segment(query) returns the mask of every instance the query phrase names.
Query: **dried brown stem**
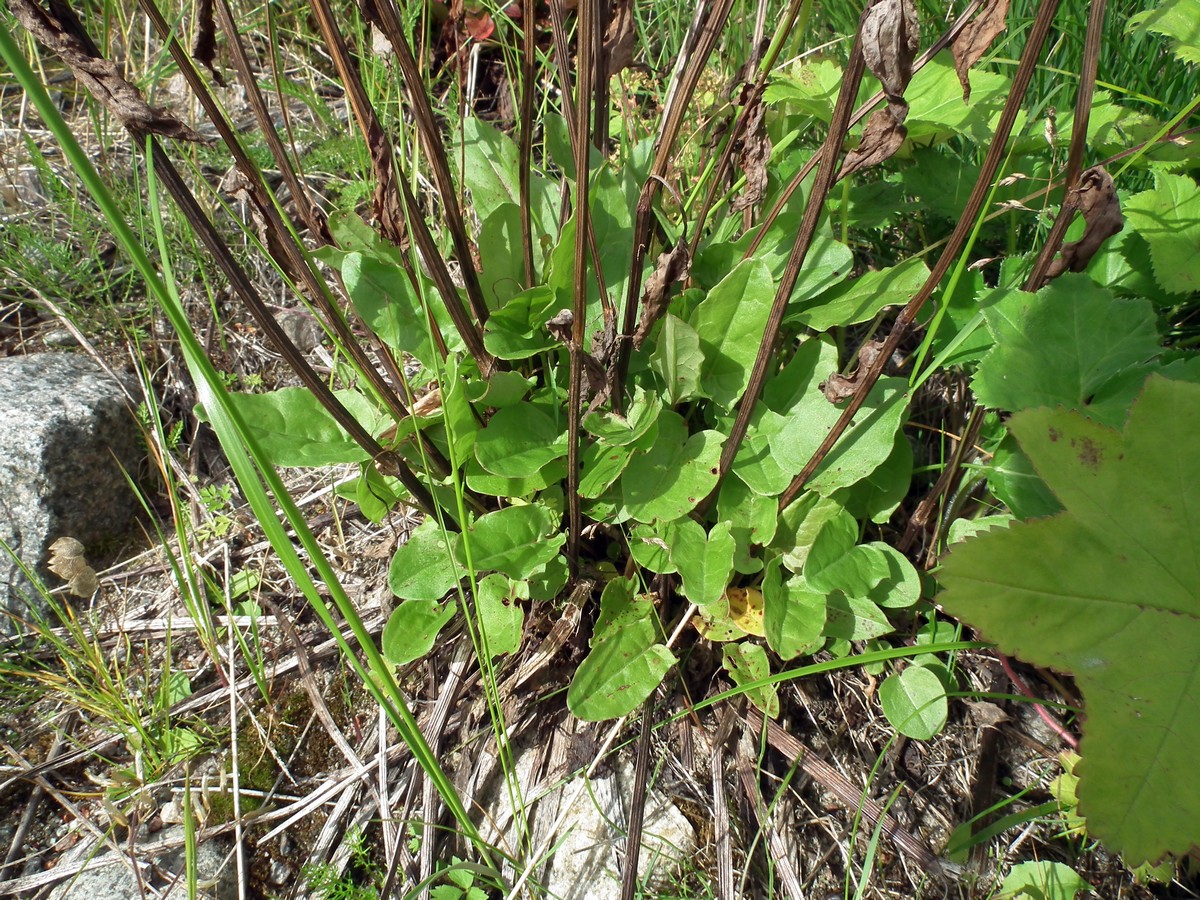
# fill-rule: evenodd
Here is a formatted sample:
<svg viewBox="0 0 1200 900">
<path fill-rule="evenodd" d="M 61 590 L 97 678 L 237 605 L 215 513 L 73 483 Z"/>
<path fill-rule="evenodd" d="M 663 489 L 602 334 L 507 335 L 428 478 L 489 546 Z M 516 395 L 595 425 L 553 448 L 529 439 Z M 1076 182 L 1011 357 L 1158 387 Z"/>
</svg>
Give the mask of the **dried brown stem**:
<svg viewBox="0 0 1200 900">
<path fill-rule="evenodd" d="M 721 482 L 728 472 L 749 426 L 753 411 L 769 373 L 770 364 L 788 303 L 816 233 L 829 191 L 835 181 L 842 144 L 849 128 L 854 100 L 865 69 L 861 41 L 856 37 L 844 75 L 829 130 L 819 156 L 819 165 L 812 192 L 808 199 L 796 238 L 776 293 L 746 390 L 739 403 L 736 419 L 722 449 L 717 483 L 702 505 L 707 506 L 718 493 Z"/>
<path fill-rule="evenodd" d="M 817 164 L 818 156 L 814 155 L 793 177 L 762 221 L 759 231 L 748 247 L 743 258 L 747 258 L 756 252 L 766 232 L 795 192 L 808 176 Z M 965 26 L 984 0 L 972 0 L 957 20 L 923 53 L 915 61 L 912 68 L 914 74 L 919 71 L 942 50 L 949 45 Z M 851 128 L 866 118 L 876 105 L 885 99 L 885 93 L 880 90 L 859 107 L 851 118 Z"/>
<path fill-rule="evenodd" d="M 939 258 L 923 286 L 898 315 L 879 355 L 866 372 L 861 373 L 859 387 L 833 428 L 780 498 L 781 510 L 793 502 L 865 402 L 866 396 L 882 374 L 885 363 L 897 349 L 920 310 L 929 299 L 963 247 L 982 208 L 1006 152 L 1006 148 L 1058 5 L 1058 0 L 1043 0 L 1037 12 L 1008 96 L 979 175 L 962 213 Z"/>
<path fill-rule="evenodd" d="M 638 200 L 633 231 L 630 273 L 618 343 L 618 353 L 614 376 L 613 403 L 619 405 L 633 344 L 631 340 L 637 321 L 644 265 L 649 246 L 653 202 L 662 179 L 666 176 L 674 151 L 674 147 L 701 75 L 732 8 L 732 0 L 713 0 L 714 5 L 709 10 L 709 0 L 701 0 L 696 5 L 696 11 L 665 104 L 651 168 Z"/>
<path fill-rule="evenodd" d="M 569 347 L 567 499 L 568 509 L 568 559 L 572 577 L 578 577 L 580 540 L 582 528 L 581 498 L 579 494 L 580 436 L 584 375 L 584 347 L 588 277 L 589 237 L 591 230 L 589 193 L 591 144 L 588 139 L 596 48 L 592 35 L 598 30 L 597 15 L 599 0 L 581 0 L 578 7 L 577 35 L 577 78 L 576 82 L 574 141 L 576 175 L 573 319 Z M 600 268 L 598 256 L 594 267 Z"/>
</svg>

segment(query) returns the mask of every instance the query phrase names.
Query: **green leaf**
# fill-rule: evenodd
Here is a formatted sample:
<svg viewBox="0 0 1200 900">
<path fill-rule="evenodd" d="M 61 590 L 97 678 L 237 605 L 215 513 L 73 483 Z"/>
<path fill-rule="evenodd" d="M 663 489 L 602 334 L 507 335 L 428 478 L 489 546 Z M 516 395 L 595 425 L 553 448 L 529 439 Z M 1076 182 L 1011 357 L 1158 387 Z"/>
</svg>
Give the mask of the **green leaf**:
<svg viewBox="0 0 1200 900">
<path fill-rule="evenodd" d="M 668 545 L 664 535 L 675 525 L 661 522 L 653 525 L 639 524 L 634 526 L 630 533 L 629 542 L 630 553 L 639 565 L 657 574 L 670 574 L 678 571 L 670 559 Z"/>
<path fill-rule="evenodd" d="M 879 685 L 879 697 L 882 708 L 890 723 L 903 735 L 918 740 L 929 740 L 943 729 L 947 721 L 948 707 L 945 688 L 935 673 L 923 666 L 909 665 L 902 672 L 888 677 Z"/>
<path fill-rule="evenodd" d="M 1017 413 L 1009 424 L 1042 477 L 1066 507 L 1065 513 L 982 535 L 955 545 L 940 572 L 944 608 L 976 626 L 1007 653 L 1039 665 L 1073 673 L 1084 697 L 1086 714 L 1080 764 L 1080 812 L 1088 818 L 1089 832 L 1132 864 L 1159 858 L 1165 851 L 1181 855 L 1200 842 L 1200 780 L 1193 760 L 1200 736 L 1200 594 L 1200 544 L 1195 525 L 1200 519 L 1200 482 L 1193 476 L 1200 453 L 1200 386 L 1153 377 L 1132 408 L 1124 432 L 1114 431 L 1072 412 L 1039 409 Z"/>
<path fill-rule="evenodd" d="M 312 467 L 362 462 L 368 459 L 368 454 L 337 423 L 311 392 L 301 387 L 290 387 L 262 394 L 230 393 L 230 400 L 243 417 L 248 428 L 271 463 L 281 467 Z M 355 391 L 336 391 L 335 395 L 359 422 L 371 429 L 371 422 L 379 417 L 365 397 Z"/>
<path fill-rule="evenodd" d="M 825 635 L 832 638 L 853 641 L 867 640 L 889 633 L 894 630 L 879 607 L 868 599 L 850 598 L 836 591 L 827 597 L 827 616 Z"/>
<path fill-rule="evenodd" d="M 929 270 L 922 259 L 914 257 L 887 269 L 867 272 L 857 278 L 844 281 L 804 304 L 792 304 L 801 308 L 788 314 L 786 321 L 795 322 L 817 331 L 869 321 L 882 309 L 889 306 L 906 304 L 926 280 Z"/>
<path fill-rule="evenodd" d="M 882 464 L 875 469 L 865 478 L 835 495 L 856 518 L 869 520 L 877 524 L 885 524 L 899 505 L 907 496 L 912 479 L 913 467 L 913 449 L 908 439 L 902 430 L 896 433 L 892 452 Z"/>
<path fill-rule="evenodd" d="M 809 588 L 801 576 L 783 579 L 777 559 L 768 564 L 762 586 L 764 601 L 764 626 L 768 644 L 784 660 L 790 660 L 800 655 L 813 653 L 823 644 L 827 610 L 826 594 Z"/>
<path fill-rule="evenodd" d="M 452 446 L 452 457 L 457 460 L 469 460 L 473 455 L 473 447 L 480 428 L 480 421 L 466 396 L 468 381 L 460 369 L 467 368 L 474 375 L 473 361 L 451 354 L 445 359 L 441 390 L 442 410 L 442 423 L 446 433 L 446 443 Z"/>
<path fill-rule="evenodd" d="M 338 248 L 326 246 L 314 251 L 314 255 L 326 254 L 331 251 L 336 254 L 327 261 L 340 267 L 342 261 L 349 252 L 363 252 L 399 266 L 403 266 L 403 253 L 398 247 L 382 237 L 379 232 L 355 212 L 344 210 L 335 210 L 329 214 L 327 222 L 331 235 Z"/>
<path fill-rule="evenodd" d="M 559 530 L 559 516 L 545 507 L 535 504 L 509 506 L 481 516 L 469 530 L 460 543 L 460 555 L 465 565 L 465 543 L 469 541 L 472 564 L 477 572 L 497 570 L 515 579 L 523 579 L 554 557 L 565 542 L 565 534 Z"/>
<path fill-rule="evenodd" d="M 1105 242 L 1089 264 L 1088 273 L 1097 283 L 1107 287 L 1121 297 L 1142 297 L 1149 300 L 1157 307 L 1174 306 L 1178 299 L 1162 289 L 1156 280 L 1148 242 L 1134 228 L 1126 228 Z"/>
<path fill-rule="evenodd" d="M 998 900 L 1073 900 L 1080 891 L 1091 891 L 1091 885 L 1066 864 L 1052 861 L 1032 861 L 1015 864 L 1004 880 L 997 896 Z"/>
<path fill-rule="evenodd" d="M 774 498 L 759 495 L 751 491 L 739 478 L 727 478 L 722 483 L 717 501 L 718 521 L 731 522 L 735 547 L 734 566 L 736 571 L 745 574 L 754 574 L 762 569 L 762 561 L 753 554 L 755 546 L 764 546 L 770 543 L 775 534 L 778 524 L 778 501 Z"/>
<path fill-rule="evenodd" d="M 689 437 L 683 418 L 669 410 L 664 410 L 659 419 L 658 437 L 647 452 L 635 454 L 619 481 L 625 510 L 637 521 L 650 522 L 659 519 L 670 521 L 681 517 L 692 510 L 716 485 L 718 464 L 724 436 L 715 431 L 703 431 Z"/>
<path fill-rule="evenodd" d="M 1155 188 L 1132 196 L 1124 205 L 1124 212 L 1130 224 L 1148 242 L 1155 278 L 1162 289 L 1176 295 L 1189 295 L 1200 291 L 1200 189 L 1190 177 L 1155 172 Z M 1200 20 L 1192 20 L 1191 27 L 1194 34 L 1200 33 Z M 1193 2 L 1194 6 L 1200 7 L 1200 2 Z"/>
<path fill-rule="evenodd" d="M 429 367 L 434 364 L 435 352 L 429 334 L 429 325 L 406 274 L 401 266 L 372 255 L 354 252 L 346 255 L 341 266 L 342 275 L 351 301 L 366 325 L 387 345 L 396 351 L 407 352 Z"/>
<path fill-rule="evenodd" d="M 691 519 L 684 517 L 668 533 L 670 560 L 680 574 L 684 594 L 692 602 L 700 606 L 716 602 L 723 594 L 732 574 L 735 544 L 731 532 L 731 523 L 724 521 L 714 525 L 707 537 L 702 526 Z"/>
<path fill-rule="evenodd" d="M 995 529 L 1008 527 L 1015 519 L 1012 515 L 1005 513 L 981 517 L 976 519 L 957 519 L 951 525 L 947 534 L 947 543 L 952 544 Z"/>
<path fill-rule="evenodd" d="M 599 442 L 585 446 L 581 451 L 579 457 L 580 469 L 579 492 L 582 497 L 590 499 L 599 498 L 620 476 L 627 466 L 634 452 L 633 448 L 625 446 L 612 446 Z"/>
<path fill-rule="evenodd" d="M 560 555 L 556 555 L 545 564 L 530 574 L 525 581 L 529 599 L 536 601 L 544 601 L 556 599 L 568 582 L 569 576 L 569 570 L 566 560 Z"/>
<path fill-rule="evenodd" d="M 631 267 L 634 197 L 631 201 L 611 167 L 606 165 L 595 171 L 589 193 L 593 229 L 599 254 L 599 263 L 609 297 L 624 297 Z M 557 309 L 571 308 L 574 295 L 575 230 L 576 218 L 573 214 L 560 232 L 551 254 L 547 285 L 555 292 Z M 584 331 L 589 337 L 604 326 L 597 279 L 588 277 L 587 312 Z M 634 166 L 627 166 L 620 174 L 625 177 L 633 171 Z"/>
<path fill-rule="evenodd" d="M 462 121 L 462 150 L 465 163 L 464 180 L 471 193 L 472 204 L 479 219 L 484 222 L 503 204 L 519 205 L 518 150 L 513 140 L 493 126 L 473 117 L 468 117 Z M 555 233 L 557 192 L 551 180 L 533 173 L 529 178 L 533 221 L 536 230 L 535 247 L 539 235 L 550 235 Z M 509 251 L 519 260 L 521 254 L 519 243 Z"/>
<path fill-rule="evenodd" d="M 763 714 L 774 719 L 779 715 L 780 704 L 777 690 L 775 684 L 754 685 L 770 676 L 770 664 L 765 650 L 757 644 L 741 642 L 724 645 L 722 665 L 737 686 L 745 688 L 744 694 Z"/>
<path fill-rule="evenodd" d="M 866 598 L 875 586 L 889 576 L 889 558 L 875 545 L 858 545 L 847 548 L 841 555 L 828 559 L 818 560 L 815 553 L 810 555 L 804 570 L 804 576 L 811 588 L 828 593 L 839 589 L 849 597 Z"/>
<path fill-rule="evenodd" d="M 607 445 L 614 446 L 624 446 L 640 441 L 656 423 L 663 407 L 662 401 L 657 395 L 636 387 L 634 394 L 634 398 L 625 415 L 620 415 L 611 411 L 594 412 L 583 420 L 584 429 Z"/>
<path fill-rule="evenodd" d="M 579 666 L 567 694 L 569 709 L 580 718 L 593 721 L 619 717 L 632 711 L 652 693 L 675 661 L 673 654 L 659 642 L 653 604 L 644 596 L 633 594 L 633 581 L 614 578 L 605 588 L 601 600 L 601 612 L 591 644 L 591 651 Z"/>
<path fill-rule="evenodd" d="M 406 542 L 398 547 L 389 565 L 388 584 L 394 595 L 405 600 L 439 600 L 456 587 L 463 573 L 455 563 L 455 551 L 458 541 L 458 535 L 450 535 L 449 542 L 436 521 L 428 519 L 413 531 Z"/>
<path fill-rule="evenodd" d="M 496 371 L 489 379 L 474 378 L 468 381 L 465 395 L 470 403 L 492 408 L 501 408 L 518 403 L 528 394 L 532 386 L 532 380 L 514 371 Z"/>
<path fill-rule="evenodd" d="M 381 646 L 382 652 L 387 661 L 396 666 L 401 666 L 426 656 L 432 648 L 440 631 L 454 615 L 455 609 L 453 604 L 443 605 L 434 600 L 405 600 L 391 613 L 382 635 Z"/>
<path fill-rule="evenodd" d="M 1008 433 L 994 452 L 991 465 L 988 469 L 988 486 L 1018 519 L 1038 518 L 1059 512 L 1063 507 L 1035 471 L 1028 457 L 1017 445 L 1012 435 Z"/>
<path fill-rule="evenodd" d="M 570 128 L 565 118 L 561 115 L 551 112 L 546 112 L 541 117 L 547 154 L 554 165 L 563 171 L 567 179 L 575 181 L 574 155 L 570 140 Z"/>
<path fill-rule="evenodd" d="M 478 581 L 475 596 L 481 630 L 486 638 L 488 651 L 491 657 L 514 652 L 519 648 L 524 616 L 524 612 L 517 599 L 517 586 L 502 574 L 493 573 Z"/>
<path fill-rule="evenodd" d="M 647 698 L 661 682 L 666 673 L 677 661 L 666 645 L 656 642 L 656 629 L 650 621 L 642 620 L 596 643 L 586 658 L 580 663 L 567 695 L 568 705 L 575 716 L 587 721 L 598 721 L 620 717 L 632 711 Z"/>
<path fill-rule="evenodd" d="M 560 458 L 552 461 L 530 476 L 511 478 L 492 474 L 483 469 L 478 460 L 473 457 L 467 460 L 464 468 L 467 486 L 476 492 L 493 496 L 511 498 L 530 498 L 536 493 L 562 481 L 566 476 L 566 459 Z"/>
<path fill-rule="evenodd" d="M 975 144 L 984 145 L 990 140 L 993 128 L 1009 92 L 1011 83 L 1008 77 L 976 67 L 970 71 L 971 97 L 968 103 L 963 102 L 962 89 L 949 51 L 943 51 L 914 75 L 905 92 L 910 108 L 905 124 L 908 130 L 908 141 L 925 147 L 958 135 L 967 135 Z"/>
<path fill-rule="evenodd" d="M 870 591 L 867 597 L 882 608 L 906 608 L 912 606 L 921 598 L 921 581 L 920 574 L 908 559 L 898 550 L 882 542 L 872 542 L 869 546 L 883 555 L 887 568 L 887 573 Z"/>
<path fill-rule="evenodd" d="M 789 299 L 793 303 L 802 303 L 830 288 L 850 272 L 853 264 L 853 255 L 846 245 L 833 239 L 828 226 L 819 229 L 806 256 L 803 268 Z M 780 279 L 790 255 L 807 201 L 806 191 L 801 190 L 793 194 L 764 236 L 752 259 L 766 264 L 773 284 Z M 711 289 L 737 266 L 743 265 L 746 251 L 761 229 L 756 227 L 744 232 L 735 242 L 717 241 L 701 249 L 693 261 L 691 276 L 702 287 Z"/>
<path fill-rule="evenodd" d="M 746 440 L 735 458 L 733 472 L 757 493 L 769 496 L 781 493 L 804 466 L 840 416 L 840 408 L 827 400 L 819 385 L 837 369 L 837 350 L 827 339 L 811 339 L 802 345 L 785 368 L 766 383 L 762 402 L 757 408 Z M 821 463 L 807 487 L 825 495 L 862 480 L 889 458 L 895 445 L 895 437 L 907 408 L 907 385 L 902 379 L 884 378 L 878 382 L 843 437 Z"/>
<path fill-rule="evenodd" d="M 998 301 L 983 311 L 997 345 L 980 364 L 972 385 L 978 401 L 988 406 L 1012 411 L 1043 405 L 1062 405 L 1082 411 L 1106 424 L 1120 424 L 1146 373 L 1138 369 L 1157 355 L 1160 341 L 1153 305 L 1143 300 L 1119 300 L 1084 275 L 1066 275 L 1056 280 L 1035 295 L 1015 290 L 1000 293 Z M 1118 377 L 1132 371 L 1134 379 Z"/>
<path fill-rule="evenodd" d="M 525 272 L 521 248 L 522 226 L 520 208 L 517 204 L 503 202 L 483 221 L 477 243 L 482 267 L 479 278 L 489 309 L 494 311 L 502 307 L 525 288 Z"/>
<path fill-rule="evenodd" d="M 523 402 L 498 410 L 492 417 L 485 428 L 478 433 L 475 444 L 475 456 L 482 467 L 493 474 L 511 478 L 525 478 L 533 475 L 550 462 L 566 455 L 565 421 L 560 422 L 546 403 Z"/>
<path fill-rule="evenodd" d="M 784 564 L 790 566 L 803 558 L 802 572 L 812 585 L 814 577 L 819 580 L 825 570 L 835 568 L 845 556 L 854 549 L 858 539 L 859 527 L 857 522 L 840 507 L 835 507 L 835 512 L 828 512 L 829 505 L 820 505 L 812 508 L 813 523 L 806 530 L 811 536 L 811 542 L 806 546 L 800 547 L 795 555 L 785 555 Z M 808 524 L 808 516 L 797 530 L 798 540 L 802 528 Z"/>
<path fill-rule="evenodd" d="M 382 475 L 373 465 L 367 463 L 362 466 L 361 475 L 355 482 L 355 499 L 365 517 L 373 523 L 378 524 L 385 518 L 388 513 L 406 493 L 398 479 Z"/>
<path fill-rule="evenodd" d="M 772 545 L 783 552 L 783 563 L 794 572 L 802 572 L 814 547 L 821 541 L 818 551 L 819 565 L 828 565 L 828 560 L 835 559 L 851 547 L 857 540 L 858 524 L 839 501 L 809 492 L 784 512 L 779 530 Z M 828 529 L 830 533 L 821 536 Z"/>
<path fill-rule="evenodd" d="M 484 339 L 485 348 L 496 357 L 507 360 L 524 359 L 558 346 L 558 342 L 545 327 L 546 321 L 555 315 L 560 308 L 555 292 L 543 284 L 515 294 L 503 307 L 490 316 L 485 326 Z"/>
<path fill-rule="evenodd" d="M 741 262 L 713 288 L 692 314 L 690 323 L 698 335 L 703 356 L 700 376 L 703 392 L 727 409 L 732 408 L 746 388 L 753 363 L 757 355 L 774 295 L 774 286 L 768 267 L 756 258 Z"/>
<path fill-rule="evenodd" d="M 772 75 L 771 81 L 764 94 L 764 102 L 770 105 L 785 102 L 793 104 L 801 110 L 827 123 L 831 120 L 832 112 L 843 78 L 842 68 L 829 60 L 819 60 L 801 65 L 793 65 L 786 74 L 776 73 Z"/>
<path fill-rule="evenodd" d="M 699 337 L 694 329 L 684 321 L 669 313 L 663 319 L 656 343 L 650 357 L 650 368 L 663 380 L 668 404 L 672 406 L 700 395 L 700 375 L 704 357 L 700 347 Z"/>
<path fill-rule="evenodd" d="M 1127 22 L 1127 33 L 1150 31 L 1171 38 L 1171 50 L 1178 58 L 1189 63 L 1200 64 L 1200 0 L 1163 0 L 1152 7 L 1132 15 Z"/>
<path fill-rule="evenodd" d="M 654 616 L 654 606 L 650 596 L 636 593 L 637 584 L 633 578 L 614 577 L 604 585 L 600 602 L 600 609 L 590 642 L 593 647 L 598 642 L 628 627 Z"/>
</svg>

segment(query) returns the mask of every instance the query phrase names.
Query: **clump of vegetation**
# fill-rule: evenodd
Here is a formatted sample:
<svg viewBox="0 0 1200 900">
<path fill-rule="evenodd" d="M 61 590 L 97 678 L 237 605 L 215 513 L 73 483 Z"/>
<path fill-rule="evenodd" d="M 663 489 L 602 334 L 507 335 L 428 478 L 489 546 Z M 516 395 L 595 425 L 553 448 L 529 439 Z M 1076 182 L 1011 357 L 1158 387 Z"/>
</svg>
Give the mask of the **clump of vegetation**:
<svg viewBox="0 0 1200 900">
<path fill-rule="evenodd" d="M 570 18 L 559 3 L 470 11 L 441 28 L 416 27 L 386 2 L 342 23 L 318 0 L 315 25 L 358 135 L 354 147 L 372 182 L 334 185 L 330 210 L 305 176 L 344 152 L 345 136 L 300 150 L 277 131 L 235 29 L 225 31 L 224 52 L 241 78 L 275 170 L 269 179 L 215 103 L 212 87 L 148 2 L 146 10 L 231 156 L 264 251 L 294 295 L 319 317 L 334 353 L 320 373 L 256 288 L 161 141 L 200 139 L 178 116 L 146 105 L 116 72 L 104 76 L 112 113 L 146 155 L 151 209 L 165 191 L 299 384 L 235 393 L 194 334 L 157 231 L 157 268 L 96 183 L 97 199 L 169 319 L 240 490 L 284 568 L 419 761 L 483 872 L 503 881 L 504 867 L 414 717 L 397 675 L 446 644 L 454 628 L 468 635 L 499 756 L 511 754 L 505 718 L 512 687 L 506 662 L 534 657 L 531 636 L 548 620 L 587 626 L 550 644 L 555 652 L 573 644 L 565 706 L 576 719 L 598 723 L 640 714 L 645 726 L 716 712 L 741 697 L 758 710 L 756 737 L 789 713 L 784 685 L 854 667 L 872 678 L 870 697 L 899 740 L 935 740 L 969 681 L 963 660 L 987 646 L 1070 677 L 1061 700 L 1086 710 L 1076 796 L 1089 833 L 1134 866 L 1187 855 L 1200 841 L 1200 781 L 1184 774 L 1196 731 L 1191 664 L 1200 641 L 1193 555 L 1161 549 L 1194 546 L 1191 411 L 1200 416 L 1200 371 L 1192 354 L 1200 157 L 1188 135 L 1200 91 L 1172 87 L 1168 106 L 1098 78 L 1099 59 L 1131 63 L 1112 42 L 1168 43 L 1183 72 L 1200 57 L 1184 0 L 1133 15 L 1114 39 L 1100 3 L 1078 22 L 1050 0 L 1019 16 L 1003 2 L 973 3 L 949 25 L 906 0 L 877 1 L 841 26 L 846 42 L 814 54 L 826 22 L 798 1 L 748 35 L 728 2 L 702 7 L 688 32 L 653 36 L 631 5 L 581 0 Z M 407 507 L 425 515 L 391 557 L 386 580 L 396 601 L 377 642 L 277 470 L 353 466 L 333 490 L 374 524 Z M 421 67 L 466 65 L 459 40 L 498 44 L 491 99 L 509 113 L 488 120 L 470 112 L 467 85 Z M 646 56 L 679 60 L 652 113 L 624 89 L 641 40 Z M 1004 891 L 1074 896 L 1058 869 L 1030 865 L 999 880 Z M 70 63 L 81 25 L 34 18 L 23 0 L 17 17 Z M 847 892 L 863 896 L 889 812 L 860 810 L 876 830 Z M 1064 44 L 1049 40 L 1054 25 L 1082 30 L 1068 80 L 1045 80 Z M 430 96 L 449 85 L 454 115 L 438 115 Z M 523 882 L 538 853 L 506 865 Z M 1168 650 L 1150 660 L 1139 649 L 1154 641 Z"/>
</svg>

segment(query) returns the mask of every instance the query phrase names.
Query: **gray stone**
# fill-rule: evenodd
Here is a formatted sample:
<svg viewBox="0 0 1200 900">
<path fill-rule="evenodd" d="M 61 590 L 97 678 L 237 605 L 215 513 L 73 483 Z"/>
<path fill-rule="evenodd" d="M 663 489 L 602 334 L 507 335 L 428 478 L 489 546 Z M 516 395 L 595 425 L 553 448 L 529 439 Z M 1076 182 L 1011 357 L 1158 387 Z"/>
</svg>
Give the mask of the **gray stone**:
<svg viewBox="0 0 1200 900">
<path fill-rule="evenodd" d="M 146 895 L 138 884 L 128 863 L 110 850 L 96 852 L 96 846 L 85 841 L 59 863 L 68 866 L 84 863 L 82 870 L 70 879 L 59 884 L 50 894 L 51 900 L 141 900 Z M 238 896 L 235 864 L 224 842 L 212 840 L 197 844 L 196 856 L 198 897 L 216 900 L 234 900 Z M 146 857 L 156 856 L 154 871 L 143 865 L 142 878 L 164 892 L 160 896 L 184 898 L 188 895 L 186 873 L 186 850 L 181 846 L 160 855 L 155 853 L 152 845 L 144 848 Z M 184 834 L 183 826 L 170 826 L 154 836 L 154 844 L 180 844 Z"/>
<path fill-rule="evenodd" d="M 102 558 L 129 529 L 137 506 L 121 467 L 135 476 L 143 454 L 140 435 L 121 388 L 97 363 L 82 354 L 46 353 L 0 359 L 0 538 L 26 566 L 37 571 L 52 586 L 60 581 L 45 570 L 50 545 L 61 536 L 78 539 L 92 558 Z M 44 614 L 45 605 L 12 556 L 0 547 L 0 632 L 11 634 L 31 609 Z"/>
<path fill-rule="evenodd" d="M 535 820 L 558 824 L 547 843 L 555 849 L 537 879 L 547 896 L 571 900 L 620 900 L 621 858 L 625 848 L 624 825 L 628 822 L 634 779 L 632 761 L 615 756 L 607 773 L 587 780 L 582 786 L 577 776 L 538 800 L 534 809 Z M 657 787 L 648 788 L 645 798 L 643 839 L 638 864 L 639 879 L 650 886 L 667 882 L 692 859 L 698 847 L 695 829 L 674 803 Z M 503 782 L 481 797 L 481 806 L 488 811 L 480 826 L 485 839 L 504 847 L 514 847 L 513 810 Z M 516 749 L 514 768 L 526 801 L 537 795 L 533 769 L 537 748 Z"/>
</svg>

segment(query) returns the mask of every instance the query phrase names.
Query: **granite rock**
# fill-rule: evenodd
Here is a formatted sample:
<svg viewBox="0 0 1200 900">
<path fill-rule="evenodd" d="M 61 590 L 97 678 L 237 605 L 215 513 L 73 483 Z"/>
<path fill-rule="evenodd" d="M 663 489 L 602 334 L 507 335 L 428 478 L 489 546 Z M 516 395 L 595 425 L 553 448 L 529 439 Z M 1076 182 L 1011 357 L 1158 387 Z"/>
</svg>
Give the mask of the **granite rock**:
<svg viewBox="0 0 1200 900">
<path fill-rule="evenodd" d="M 85 840 L 62 860 L 63 868 L 80 869 L 78 873 L 60 883 L 50 894 L 51 900 L 138 900 L 149 895 L 138 882 L 132 870 L 134 861 Z M 183 846 L 184 828 L 178 824 L 165 829 L 140 849 L 139 860 L 143 867 L 141 879 L 158 889 L 152 896 L 183 898 L 189 896 L 186 874 L 186 852 Z M 202 900 L 234 900 L 238 897 L 236 869 L 228 844 L 219 840 L 209 840 L 196 845 L 197 895 Z M 161 854 L 155 851 L 154 844 L 173 846 L 171 850 Z M 153 870 L 144 864 L 152 858 L 156 864 Z"/>
<path fill-rule="evenodd" d="M 620 900 L 622 861 L 625 845 L 624 827 L 629 820 L 635 778 L 633 761 L 615 754 L 606 772 L 580 782 L 582 775 L 569 779 L 542 797 L 536 776 L 539 747 L 514 747 L 512 765 L 524 799 L 534 811 L 535 843 L 553 848 L 535 879 L 547 896 L 571 900 Z M 638 863 L 638 878 L 643 887 L 665 887 L 690 861 L 698 849 L 695 828 L 661 788 L 652 785 L 645 793 L 643 834 Z M 477 797 L 485 814 L 479 826 L 485 839 L 498 846 L 512 848 L 518 845 L 510 795 L 503 779 L 497 779 Z"/>
<path fill-rule="evenodd" d="M 0 538 L 27 567 L 37 571 L 52 587 L 61 581 L 46 570 L 50 545 L 59 538 L 72 537 L 82 543 L 89 556 L 100 556 L 130 528 L 137 505 L 121 467 L 135 476 L 143 456 L 143 443 L 120 386 L 90 357 L 71 353 L 45 353 L 0 359 Z M 11 634 L 20 630 L 17 623 L 31 611 L 45 612 L 44 603 L 11 554 L 0 549 L 0 633 Z"/>
</svg>

